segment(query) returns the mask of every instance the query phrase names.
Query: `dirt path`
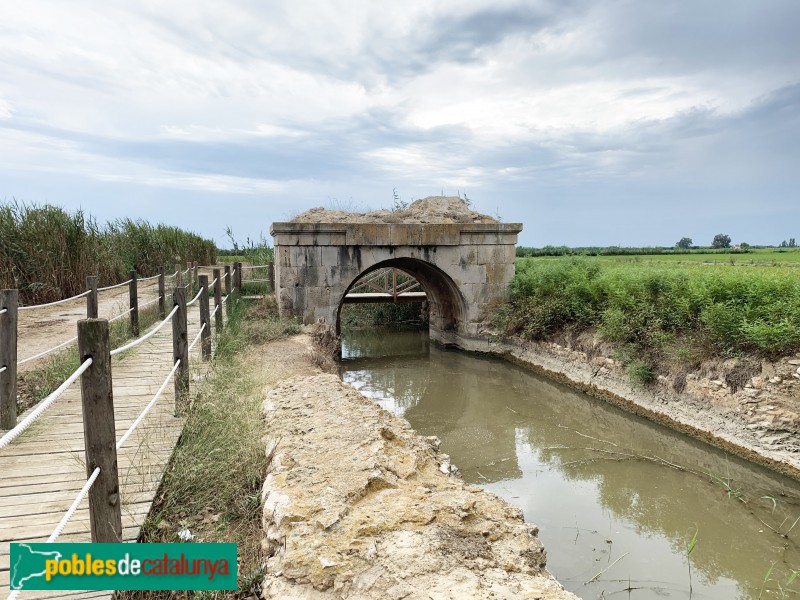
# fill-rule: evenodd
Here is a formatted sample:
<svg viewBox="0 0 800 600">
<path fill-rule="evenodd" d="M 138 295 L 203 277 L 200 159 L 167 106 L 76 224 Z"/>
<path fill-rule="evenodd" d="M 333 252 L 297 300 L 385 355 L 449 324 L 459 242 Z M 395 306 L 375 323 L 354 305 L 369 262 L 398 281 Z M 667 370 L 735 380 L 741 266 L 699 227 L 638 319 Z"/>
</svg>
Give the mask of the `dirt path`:
<svg viewBox="0 0 800 600">
<path fill-rule="evenodd" d="M 57 306 L 20 311 L 18 319 L 18 360 L 23 360 L 69 340 L 77 335 L 77 321 L 86 318 L 86 298 L 84 297 Z M 129 291 L 127 286 L 98 293 L 98 313 L 101 318 L 111 318 L 128 310 L 129 304 Z M 157 279 L 140 283 L 138 293 L 140 306 L 154 299 L 158 296 Z M 43 357 L 19 366 L 18 371 L 35 369 L 48 359 Z"/>
<path fill-rule="evenodd" d="M 438 452 L 438 439 L 419 437 L 405 420 L 388 413 L 331 374 L 323 374 L 309 363 L 309 338 L 298 336 L 265 346 L 256 359 L 271 370 L 266 400 L 268 451 L 275 445 L 276 453 L 262 492 L 267 565 L 263 597 L 288 599 L 371 598 L 443 599 L 448 598 L 522 598 L 575 599 L 544 571 L 545 556 L 536 527 L 524 522 L 520 511 L 489 492 L 464 484 L 445 455 Z"/>
</svg>

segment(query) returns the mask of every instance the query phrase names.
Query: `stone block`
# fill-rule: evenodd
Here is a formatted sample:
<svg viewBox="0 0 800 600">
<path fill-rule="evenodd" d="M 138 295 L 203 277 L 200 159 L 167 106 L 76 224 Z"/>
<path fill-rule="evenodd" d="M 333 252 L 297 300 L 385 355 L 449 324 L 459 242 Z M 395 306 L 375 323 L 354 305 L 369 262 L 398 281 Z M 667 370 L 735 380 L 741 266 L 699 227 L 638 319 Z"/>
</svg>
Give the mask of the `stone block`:
<svg viewBox="0 0 800 600">
<path fill-rule="evenodd" d="M 387 224 L 346 224 L 346 244 L 354 246 L 375 245 L 388 245 L 390 238 L 390 231 L 391 225 Z"/>
<path fill-rule="evenodd" d="M 514 276 L 515 268 L 513 264 L 495 263 L 485 265 L 486 271 L 486 283 L 490 285 L 506 285 L 510 283 Z"/>
<path fill-rule="evenodd" d="M 420 241 L 420 245 L 445 246 L 451 246 L 460 244 L 461 236 L 460 229 L 461 225 L 445 224 L 432 224 L 422 226 Z"/>
<path fill-rule="evenodd" d="M 511 254 L 512 260 L 508 261 L 508 246 L 502 245 L 481 245 L 477 247 L 477 262 L 481 264 L 499 264 L 513 262 L 515 251 L 514 247 L 511 247 Z"/>
<path fill-rule="evenodd" d="M 390 236 L 389 243 L 393 246 L 420 246 L 422 237 L 422 225 L 402 224 L 393 224 L 390 228 Z"/>
</svg>

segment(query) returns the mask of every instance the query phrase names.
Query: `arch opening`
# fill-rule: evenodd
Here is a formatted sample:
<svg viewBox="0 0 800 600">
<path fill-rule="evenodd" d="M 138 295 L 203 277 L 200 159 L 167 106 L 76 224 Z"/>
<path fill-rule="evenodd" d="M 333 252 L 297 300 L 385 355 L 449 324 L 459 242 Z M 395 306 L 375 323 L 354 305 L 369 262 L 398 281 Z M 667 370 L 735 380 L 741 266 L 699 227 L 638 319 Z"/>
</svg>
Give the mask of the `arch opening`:
<svg viewBox="0 0 800 600">
<path fill-rule="evenodd" d="M 413 258 L 399 257 L 379 262 L 364 270 L 350 282 L 339 301 L 336 313 L 336 334 L 341 336 L 341 315 L 346 296 L 372 273 L 381 269 L 395 268 L 417 281 L 427 297 L 429 329 L 438 340 L 443 332 L 452 332 L 457 333 L 462 331 L 466 312 L 464 300 L 456 284 L 443 270 L 428 262 Z"/>
</svg>

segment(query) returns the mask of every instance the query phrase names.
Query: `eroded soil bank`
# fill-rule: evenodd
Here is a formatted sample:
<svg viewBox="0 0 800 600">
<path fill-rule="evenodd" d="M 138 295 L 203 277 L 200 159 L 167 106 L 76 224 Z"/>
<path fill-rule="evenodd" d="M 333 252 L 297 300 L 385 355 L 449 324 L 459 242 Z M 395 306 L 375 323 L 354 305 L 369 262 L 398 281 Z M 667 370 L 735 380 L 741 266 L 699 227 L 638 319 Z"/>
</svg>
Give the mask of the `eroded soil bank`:
<svg viewBox="0 0 800 600">
<path fill-rule="evenodd" d="M 632 412 L 673 428 L 800 481 L 800 355 L 773 361 L 762 361 L 756 374 L 745 374 L 737 361 L 707 363 L 697 372 L 660 376 L 653 384 L 646 386 L 632 384 L 622 363 L 610 357 L 611 350 L 595 340 L 532 342 L 516 338 L 510 341 L 486 341 L 485 351 L 563 382 L 576 388 L 607 400 Z M 479 344 L 471 349 L 484 351 Z"/>
<path fill-rule="evenodd" d="M 438 452 L 438 440 L 419 437 L 405 420 L 388 413 L 329 373 L 309 374 L 310 340 L 303 335 L 264 347 L 271 364 L 288 365 L 285 377 L 268 387 L 265 404 L 268 426 L 267 451 L 275 454 L 263 491 L 264 548 L 268 555 L 263 598 L 352 598 L 522 598 L 575 599 L 545 572 L 545 552 L 537 537 L 537 527 L 524 522 L 520 511 L 491 493 L 463 483 L 445 455 Z"/>
</svg>

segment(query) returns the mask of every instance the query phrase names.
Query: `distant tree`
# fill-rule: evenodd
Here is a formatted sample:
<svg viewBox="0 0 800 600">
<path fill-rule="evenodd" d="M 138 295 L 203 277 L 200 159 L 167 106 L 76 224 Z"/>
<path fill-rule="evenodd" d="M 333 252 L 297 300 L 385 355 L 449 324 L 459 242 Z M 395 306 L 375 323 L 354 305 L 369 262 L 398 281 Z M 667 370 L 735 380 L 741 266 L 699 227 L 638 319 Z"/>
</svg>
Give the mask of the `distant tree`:
<svg viewBox="0 0 800 600">
<path fill-rule="evenodd" d="M 718 234 L 713 238 L 712 245 L 713 248 L 731 248 L 731 236 L 724 234 Z"/>
<path fill-rule="evenodd" d="M 739 246 L 740 250 L 745 253 L 749 252 L 750 250 L 750 244 L 746 243 L 747 242 L 742 242 Z"/>
<path fill-rule="evenodd" d="M 779 247 L 783 248 L 788 247 L 788 244 L 786 240 L 783 240 L 779 245 Z"/>
<path fill-rule="evenodd" d="M 692 246 L 693 242 L 691 238 L 687 237 L 682 237 L 675 245 L 676 247 L 682 249 L 688 249 Z"/>
<path fill-rule="evenodd" d="M 790 238 L 788 245 L 788 247 L 795 247 L 797 246 L 795 238 Z"/>
</svg>

